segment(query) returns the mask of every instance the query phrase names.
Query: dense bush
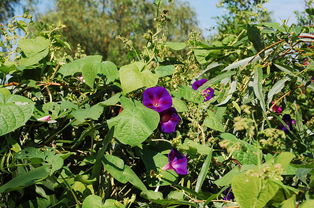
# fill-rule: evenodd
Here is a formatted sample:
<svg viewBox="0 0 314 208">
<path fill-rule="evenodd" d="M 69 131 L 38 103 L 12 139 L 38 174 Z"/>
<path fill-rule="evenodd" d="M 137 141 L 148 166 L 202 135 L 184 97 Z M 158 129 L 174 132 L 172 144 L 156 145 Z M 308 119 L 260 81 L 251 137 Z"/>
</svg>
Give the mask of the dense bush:
<svg viewBox="0 0 314 208">
<path fill-rule="evenodd" d="M 194 32 L 186 42 L 169 42 L 161 28 L 145 34 L 146 46 L 137 52 L 137 60 L 120 67 L 98 55 L 87 56 L 78 50 L 73 57 L 71 47 L 62 38 L 59 27 L 46 26 L 39 32 L 33 33 L 34 24 L 26 17 L 14 18 L 7 26 L 3 26 L 0 59 L 0 69 L 2 80 L 0 91 L 0 118 L 1 152 L 0 199 L 1 207 L 188 207 L 236 207 L 247 208 L 278 207 L 289 207 L 314 208 L 314 139 L 313 78 L 314 74 L 313 51 L 313 27 L 281 25 L 277 23 L 249 24 L 237 35 L 227 35 L 210 43 L 205 42 Z M 23 31 L 23 37 L 18 36 Z"/>
</svg>

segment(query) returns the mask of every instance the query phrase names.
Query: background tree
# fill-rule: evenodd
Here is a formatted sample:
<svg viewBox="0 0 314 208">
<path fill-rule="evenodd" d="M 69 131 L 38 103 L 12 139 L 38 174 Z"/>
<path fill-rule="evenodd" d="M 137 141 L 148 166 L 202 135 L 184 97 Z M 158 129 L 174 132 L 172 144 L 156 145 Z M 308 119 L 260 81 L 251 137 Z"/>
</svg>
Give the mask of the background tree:
<svg viewBox="0 0 314 208">
<path fill-rule="evenodd" d="M 24 12 L 27 10 L 31 10 L 33 5 L 38 1 L 36 0 L 0 0 L 0 22 L 6 22 L 7 20 L 15 15 L 17 8 L 20 8 L 24 10 Z"/>
<path fill-rule="evenodd" d="M 20 1 L 21 0 L 1 0 L 0 3 L 0 22 L 3 22 L 14 15 L 14 13 L 16 6 Z"/>
<path fill-rule="evenodd" d="M 296 11 L 295 13 L 297 18 L 298 24 L 301 25 L 312 25 L 313 27 L 314 21 L 314 1 L 312 0 L 304 0 L 305 8 L 305 10 L 301 12 Z"/>
<path fill-rule="evenodd" d="M 119 64 L 123 64 L 128 62 L 128 57 L 135 55 L 131 53 L 127 53 L 124 47 L 127 46 L 136 49 L 144 45 L 147 41 L 142 36 L 149 30 L 154 31 L 154 15 L 157 11 L 153 1 L 149 0 L 123 0 L 119 1 L 113 0 L 57 0 L 55 10 L 40 18 L 45 22 L 55 23 L 58 22 L 65 25 L 63 36 L 72 46 L 80 45 L 86 54 L 100 54 L 106 58 L 114 61 Z M 164 4 L 159 16 L 165 19 L 167 23 L 163 26 L 167 28 L 167 38 L 171 40 L 178 41 L 186 40 L 190 31 L 197 28 L 196 14 L 187 3 L 176 1 L 172 1 Z"/>
<path fill-rule="evenodd" d="M 252 23 L 256 23 L 267 22 L 271 20 L 270 16 L 270 12 L 262 6 L 269 1 L 267 0 L 220 0 L 218 7 L 222 7 L 227 10 L 227 14 L 216 18 L 217 22 L 217 26 L 218 34 L 238 34 L 248 24 Z"/>
</svg>

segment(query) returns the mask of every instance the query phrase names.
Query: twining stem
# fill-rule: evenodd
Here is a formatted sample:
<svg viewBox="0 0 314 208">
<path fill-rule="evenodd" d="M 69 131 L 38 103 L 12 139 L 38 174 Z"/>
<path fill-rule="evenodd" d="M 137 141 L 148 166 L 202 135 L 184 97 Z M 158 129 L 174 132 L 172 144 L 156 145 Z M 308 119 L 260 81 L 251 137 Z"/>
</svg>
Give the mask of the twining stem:
<svg viewBox="0 0 314 208">
<path fill-rule="evenodd" d="M 60 176 L 62 178 L 66 185 L 69 189 L 73 197 L 74 198 L 77 205 L 80 205 L 81 203 L 78 199 L 76 195 L 70 186 L 62 175 L 61 173 Z"/>
<path fill-rule="evenodd" d="M 305 84 L 301 84 L 294 89 L 289 91 L 273 102 L 272 106 L 269 108 L 271 109 L 285 97 L 289 95 L 294 91 L 299 88 L 303 87 L 304 85 Z"/>
</svg>

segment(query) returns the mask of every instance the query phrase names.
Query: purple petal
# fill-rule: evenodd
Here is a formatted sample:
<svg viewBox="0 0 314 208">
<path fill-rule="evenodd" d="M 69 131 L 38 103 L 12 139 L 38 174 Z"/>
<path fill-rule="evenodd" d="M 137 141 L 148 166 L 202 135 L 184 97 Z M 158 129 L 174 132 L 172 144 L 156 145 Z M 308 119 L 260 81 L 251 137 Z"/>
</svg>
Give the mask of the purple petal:
<svg viewBox="0 0 314 208">
<path fill-rule="evenodd" d="M 202 91 L 202 95 L 205 97 L 204 102 L 205 102 L 211 99 L 214 95 L 214 89 L 209 87 L 209 88 L 206 89 Z"/>
<path fill-rule="evenodd" d="M 177 113 L 175 108 L 172 107 L 164 111 L 160 112 L 160 130 L 165 133 L 170 133 L 175 132 L 176 128 L 176 127 L 181 120 L 181 119 Z"/>
<path fill-rule="evenodd" d="M 172 99 L 169 93 L 165 88 L 157 86 L 158 87 L 154 87 L 146 89 L 143 93 L 143 104 L 147 107 L 152 109 L 158 112 L 164 111 L 172 106 Z"/>
<path fill-rule="evenodd" d="M 224 198 L 222 199 L 227 200 L 229 201 L 234 199 L 235 198 L 233 193 L 231 189 L 231 187 L 227 188 L 224 192 L 223 190 L 223 194 L 225 194 Z"/>
<path fill-rule="evenodd" d="M 176 171 L 175 172 L 181 175 L 185 175 L 188 174 L 187 163 L 187 158 L 184 156 L 183 158 L 175 160 L 171 163 L 172 168 Z"/>
<path fill-rule="evenodd" d="M 284 116 L 283 114 L 282 120 L 285 122 L 286 126 L 282 124 L 280 124 L 278 128 L 284 131 L 288 134 L 290 130 L 291 131 L 293 128 L 293 126 L 292 125 L 296 123 L 296 121 L 291 119 L 291 116 L 289 114 L 285 114 Z"/>
<path fill-rule="evenodd" d="M 51 121 L 51 117 L 52 116 L 48 115 L 37 119 L 37 121 L 46 122 Z"/>
<path fill-rule="evenodd" d="M 196 90 L 201 86 L 209 80 L 206 79 L 201 79 L 196 81 L 192 84 L 192 88 L 195 90 Z"/>
<path fill-rule="evenodd" d="M 275 104 L 275 105 L 273 105 L 272 109 L 271 108 L 272 111 L 277 113 L 280 114 L 282 113 L 283 109 L 279 106 Z M 273 101 L 272 104 L 273 104 L 275 103 Z"/>
<path fill-rule="evenodd" d="M 166 170 L 172 169 L 176 171 L 175 172 L 181 175 L 185 175 L 188 174 L 187 164 L 187 162 L 188 164 L 187 157 L 185 156 L 175 149 L 172 149 L 168 155 L 168 160 L 169 162 L 161 169 Z"/>
<path fill-rule="evenodd" d="M 167 163 L 163 168 L 162 166 L 162 170 L 168 170 L 173 169 L 173 168 L 170 163 Z"/>
</svg>

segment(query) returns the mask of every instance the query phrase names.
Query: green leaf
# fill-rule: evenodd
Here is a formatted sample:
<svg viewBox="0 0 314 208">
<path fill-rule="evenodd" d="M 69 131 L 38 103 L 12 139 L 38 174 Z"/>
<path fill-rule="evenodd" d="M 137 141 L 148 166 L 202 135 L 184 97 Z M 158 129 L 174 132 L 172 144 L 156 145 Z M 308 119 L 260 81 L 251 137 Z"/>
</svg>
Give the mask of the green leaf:
<svg viewBox="0 0 314 208">
<path fill-rule="evenodd" d="M 302 113 L 299 106 L 295 103 L 294 104 L 295 107 L 296 111 L 295 109 L 296 121 L 296 126 L 299 133 L 301 137 L 301 139 L 304 135 L 304 132 L 303 134 L 305 127 L 303 123 L 302 117 Z"/>
<path fill-rule="evenodd" d="M 208 115 L 205 119 L 203 123 L 203 125 L 204 125 L 212 129 L 217 131 L 224 132 L 224 127 L 222 123 L 222 119 L 219 119 L 215 113 L 210 110 L 208 111 Z"/>
<path fill-rule="evenodd" d="M 163 198 L 163 194 L 161 192 L 157 192 L 150 190 L 148 190 L 144 192 L 141 192 L 141 196 L 146 199 L 151 200 L 162 200 Z"/>
<path fill-rule="evenodd" d="M 90 88 L 93 88 L 94 86 L 95 79 L 97 76 L 98 72 L 98 68 L 97 65 L 99 64 L 90 63 L 86 63 L 82 66 L 81 71 L 82 69 L 82 76 L 83 76 L 86 83 Z"/>
<path fill-rule="evenodd" d="M 1 93 L 3 100 L 6 96 L 7 97 L 11 95 L 11 92 L 6 88 L 0 88 L 0 95 Z"/>
<path fill-rule="evenodd" d="M 217 77 L 212 78 L 205 83 L 200 87 L 199 87 L 198 91 L 200 91 L 204 90 L 212 85 L 217 83 L 226 78 L 228 78 L 237 73 L 234 71 L 229 71 L 224 73 L 223 73 L 216 76 Z"/>
<path fill-rule="evenodd" d="M 184 141 L 184 142 L 180 147 L 180 149 L 186 150 L 189 154 L 195 154 L 197 153 L 201 155 L 208 155 L 208 154 L 211 150 L 211 149 L 208 145 L 204 144 L 201 144 L 192 140 L 186 138 Z"/>
<path fill-rule="evenodd" d="M 98 103 L 99 104 L 103 106 L 111 106 L 117 104 L 120 100 L 121 93 L 118 93 L 114 95 L 108 99 L 102 102 Z"/>
<path fill-rule="evenodd" d="M 173 106 L 177 111 L 178 112 L 186 112 L 188 110 L 185 102 L 181 100 L 176 98 L 172 98 Z"/>
<path fill-rule="evenodd" d="M 119 202 L 113 199 L 107 199 L 105 202 L 104 207 L 102 208 L 125 208 L 125 206 Z M 93 208 L 92 206 L 91 208 Z"/>
<path fill-rule="evenodd" d="M 25 55 L 26 57 L 21 58 L 19 61 L 19 65 L 22 66 L 30 66 L 35 64 L 48 55 L 49 51 L 50 42 L 49 40 L 44 38 L 45 37 L 37 37 L 33 39 L 21 39 L 19 42 L 19 46 Z"/>
<path fill-rule="evenodd" d="M 301 204 L 300 208 L 313 208 L 314 206 L 314 200 L 312 199 L 308 199 L 310 200 L 307 200 Z"/>
<path fill-rule="evenodd" d="M 100 74 L 102 74 L 106 76 L 107 80 L 106 79 L 106 84 L 107 84 L 119 79 L 119 73 L 116 65 L 112 62 L 108 61 L 105 61 L 100 64 L 96 65 L 99 67 L 97 71 Z"/>
<path fill-rule="evenodd" d="M 125 165 L 124 169 L 123 174 L 126 178 L 128 181 L 129 182 L 134 186 L 140 190 L 144 191 L 145 193 L 147 190 L 147 189 L 145 185 L 142 181 L 137 175 L 129 166 Z"/>
<path fill-rule="evenodd" d="M 42 163 L 41 164 L 49 167 L 49 174 L 52 175 L 55 171 L 60 170 L 63 166 L 63 160 L 61 156 L 61 155 L 56 154 L 54 150 L 51 148 L 45 147 L 45 149 L 41 149 L 32 147 L 26 147 L 21 151 L 16 154 L 16 159 L 32 161 L 36 161 L 34 165 L 38 165 L 38 162 Z M 40 159 L 39 161 L 34 159 Z"/>
<path fill-rule="evenodd" d="M 209 170 L 210 162 L 211 164 L 212 154 L 212 149 L 208 154 L 205 161 L 202 166 L 201 170 L 198 176 L 197 181 L 195 188 L 195 192 L 199 192 L 200 191 L 204 181 L 206 177 Z"/>
<path fill-rule="evenodd" d="M 274 64 L 278 69 L 286 73 L 287 74 L 291 75 L 291 76 L 299 78 L 301 81 L 302 79 L 302 78 L 296 74 L 291 71 L 292 70 L 294 69 L 290 69 L 290 68 L 286 66 L 282 66 L 277 64 Z"/>
<path fill-rule="evenodd" d="M 284 87 L 285 86 L 285 82 L 291 80 L 287 77 L 283 77 L 285 78 L 281 79 L 275 83 L 271 89 L 269 91 L 267 97 L 268 97 L 267 102 L 268 107 L 269 105 L 272 101 L 273 100 L 273 96 L 278 93 L 281 92 L 281 91 Z"/>
<path fill-rule="evenodd" d="M 275 163 L 277 163 L 281 164 L 281 166 L 285 171 L 286 167 L 287 169 L 289 165 L 292 160 L 295 156 L 293 153 L 287 152 L 281 152 L 275 159 Z"/>
<path fill-rule="evenodd" d="M 233 177 L 241 173 L 241 172 L 240 168 L 236 166 L 237 167 L 235 167 L 221 178 L 217 179 L 219 180 L 214 181 L 215 184 L 219 186 L 230 186 L 230 185 L 232 181 Z"/>
<path fill-rule="evenodd" d="M 6 192 L 9 191 L 22 189 L 31 185 L 35 183 L 48 177 L 49 175 L 49 167 L 47 166 L 43 166 L 41 167 L 35 168 L 30 170 L 30 171 L 20 174 L 5 184 L 0 187 L 0 193 Z"/>
<path fill-rule="evenodd" d="M 4 97 L 3 94 L 0 94 L 0 136 L 1 136 L 13 131 L 22 126 L 29 120 L 33 113 L 34 107 L 34 105 L 32 101 L 22 96 L 16 95 L 11 95 Z"/>
<path fill-rule="evenodd" d="M 172 65 L 161 65 L 154 71 L 160 76 L 158 77 L 163 77 L 171 75 L 175 72 L 175 67 Z"/>
<path fill-rule="evenodd" d="M 165 46 L 174 50 L 183 50 L 186 46 L 187 45 L 183 42 L 166 42 Z"/>
<path fill-rule="evenodd" d="M 159 115 L 157 112 L 146 107 L 141 103 L 137 101 L 133 102 L 135 103 L 131 103 L 131 106 L 123 106 L 124 108 L 122 112 L 118 116 L 107 121 L 109 128 L 114 127 L 114 137 L 118 139 L 121 143 L 126 144 L 133 146 L 138 146 L 148 138 L 153 132 L 157 127 L 159 123 Z"/>
<path fill-rule="evenodd" d="M 236 90 L 237 85 L 237 81 L 235 80 L 236 81 L 232 81 L 230 85 L 230 88 L 226 96 L 226 97 L 223 98 L 225 99 L 218 104 L 216 105 L 218 106 L 223 105 L 229 102 L 229 101 L 232 97 L 233 94 Z"/>
<path fill-rule="evenodd" d="M 292 197 L 290 197 L 290 198 L 286 200 L 281 203 L 281 208 L 295 208 L 296 206 L 296 195 L 292 195 Z"/>
<path fill-rule="evenodd" d="M 204 99 L 204 98 L 199 91 L 193 90 L 191 86 L 181 86 L 183 87 L 179 87 L 173 94 L 176 98 L 183 98 L 188 101 L 195 103 L 202 103 Z"/>
<path fill-rule="evenodd" d="M 207 59 L 205 58 L 208 56 L 209 52 L 209 50 L 200 49 L 196 49 L 194 50 L 193 50 L 195 57 L 198 62 L 203 65 L 204 64 L 208 63 Z"/>
<path fill-rule="evenodd" d="M 285 28 L 280 25 L 279 23 L 275 22 L 263 22 L 262 25 L 263 25 L 270 28 L 277 30 L 281 32 L 286 32 Z"/>
<path fill-rule="evenodd" d="M 233 177 L 232 184 L 232 189 L 235 196 L 236 200 L 239 204 L 241 208 L 263 208 L 267 203 L 269 201 L 273 198 L 279 189 L 279 186 L 275 183 L 274 183 L 270 180 L 265 181 L 262 179 L 256 176 L 250 175 L 246 173 L 242 173 Z"/>
<path fill-rule="evenodd" d="M 262 68 L 260 67 L 256 67 L 254 71 L 254 75 L 253 88 L 255 95 L 260 102 L 261 107 L 264 112 L 266 112 L 265 102 L 265 98 L 262 87 L 263 73 Z"/>
<path fill-rule="evenodd" d="M 102 56 L 98 55 L 93 55 L 95 56 L 87 56 L 85 57 L 74 61 L 66 64 L 62 66 L 58 72 L 62 74 L 64 76 L 68 76 L 73 75 L 78 72 L 82 73 L 82 70 L 85 64 L 98 64 L 101 62 Z M 92 67 L 94 68 L 95 65 Z M 85 70 L 87 70 L 86 68 Z"/>
<path fill-rule="evenodd" d="M 232 156 L 236 159 L 242 164 L 244 164 L 248 165 L 253 164 L 257 165 L 260 161 L 259 160 L 259 156 L 261 153 L 261 151 L 253 146 L 254 145 L 249 144 L 246 142 L 242 140 L 238 139 L 233 135 L 229 133 L 223 133 L 219 136 L 227 141 L 227 148 L 231 148 L 231 149 L 235 148 L 234 152 L 233 150 L 232 152 Z"/>
<path fill-rule="evenodd" d="M 118 157 L 111 155 L 106 155 L 104 156 L 103 163 L 105 168 L 111 175 L 113 177 L 120 182 L 124 184 L 128 182 L 129 182 L 134 186 L 139 189 L 143 191 L 147 191 L 147 187 L 143 184 L 142 180 L 139 179 L 137 175 L 129 166 L 125 165 L 123 160 Z"/>
<path fill-rule="evenodd" d="M 254 47 L 257 52 L 259 52 L 265 48 L 265 46 L 261 36 L 260 31 L 255 25 L 247 25 L 247 29 L 248 39 L 252 42 Z M 262 52 L 261 57 L 264 57 L 263 53 Z"/>
<path fill-rule="evenodd" d="M 86 197 L 83 202 L 82 207 L 83 208 L 105 208 L 105 207 L 102 202 L 102 198 L 96 195 L 90 195 Z"/>
<path fill-rule="evenodd" d="M 262 58 L 259 56 L 252 56 L 238 61 L 236 61 L 224 68 L 222 71 L 228 71 L 232 69 L 237 69 L 235 68 L 243 67 L 251 63 L 254 63 L 260 60 Z"/>
<path fill-rule="evenodd" d="M 133 91 L 140 88 L 145 87 L 152 87 L 156 85 L 158 81 L 158 75 L 152 73 L 151 71 L 147 70 L 142 71 L 142 70 L 145 65 L 143 62 L 136 62 L 131 64 L 127 65 L 121 67 L 119 71 L 119 75 L 122 89 L 125 94 Z"/>
<path fill-rule="evenodd" d="M 101 104 L 97 104 L 90 107 L 88 107 L 84 109 L 79 109 L 72 112 L 71 115 L 80 123 L 84 122 L 85 118 L 86 119 L 98 120 L 103 111 L 103 106 Z"/>
<path fill-rule="evenodd" d="M 167 199 L 180 200 L 184 200 L 184 193 L 181 191 L 172 191 L 167 195 Z"/>
<path fill-rule="evenodd" d="M 50 43 L 51 42 L 47 39 L 43 37 L 37 37 L 33 39 L 25 39 L 25 38 L 20 40 L 19 42 L 19 46 L 26 56 L 30 56 L 38 53 L 43 51 L 49 47 Z"/>
<path fill-rule="evenodd" d="M 124 167 L 124 161 L 118 157 L 111 155 L 108 154 L 104 156 L 103 162 L 105 170 L 109 172 L 112 177 L 113 177 L 120 182 L 124 184 L 128 182 L 127 177 L 123 175 Z"/>
</svg>

